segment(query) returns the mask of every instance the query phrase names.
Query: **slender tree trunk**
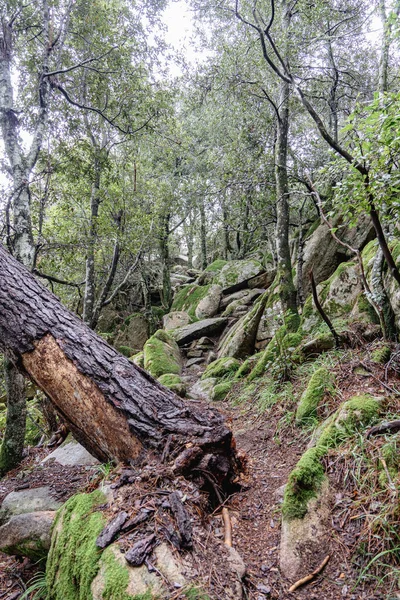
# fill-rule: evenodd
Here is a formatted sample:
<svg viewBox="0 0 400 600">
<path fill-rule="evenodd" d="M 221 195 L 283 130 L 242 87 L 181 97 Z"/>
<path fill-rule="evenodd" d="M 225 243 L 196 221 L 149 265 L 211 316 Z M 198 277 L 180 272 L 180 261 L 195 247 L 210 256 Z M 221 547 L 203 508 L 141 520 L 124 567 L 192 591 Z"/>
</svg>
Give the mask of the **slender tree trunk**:
<svg viewBox="0 0 400 600">
<path fill-rule="evenodd" d="M 224 193 L 222 200 L 222 207 L 223 229 L 223 256 L 224 260 L 229 260 L 231 257 L 231 251 L 232 251 L 230 242 L 229 229 L 228 213 L 225 194 Z"/>
<path fill-rule="evenodd" d="M 160 236 L 159 240 L 160 254 L 162 265 L 162 303 L 165 309 L 169 309 L 172 302 L 172 292 L 170 272 L 169 240 L 170 230 L 169 232 L 170 214 L 166 213 L 160 217 Z"/>
<path fill-rule="evenodd" d="M 15 466 L 20 462 L 23 453 L 25 432 L 26 414 L 25 385 L 25 381 L 23 376 L 11 361 L 4 359 L 4 373 L 7 396 L 7 406 L 6 427 L 0 455 L 0 476 Z"/>
<path fill-rule="evenodd" d="M 201 261 L 202 269 L 205 269 L 207 266 L 207 251 L 206 228 L 206 219 L 204 202 L 203 198 L 200 203 L 200 225 L 201 247 Z"/>
<path fill-rule="evenodd" d="M 0 347 L 22 365 L 36 384 L 47 394 L 77 439 L 93 454 L 102 460 L 113 458 L 123 461 L 143 460 L 149 451 L 161 457 L 168 441 L 169 457 L 175 460 L 175 468 L 190 472 L 211 472 L 218 482 L 231 480 L 237 472 L 232 436 L 221 414 L 211 408 L 186 403 L 170 391 L 164 388 L 146 372 L 136 366 L 110 346 L 67 309 L 19 263 L 0 246 Z"/>
<path fill-rule="evenodd" d="M 89 227 L 88 244 L 86 261 L 85 289 L 84 294 L 83 313 L 82 317 L 85 323 L 92 327 L 94 313 L 96 288 L 95 279 L 95 253 L 98 235 L 98 218 L 100 202 L 100 194 L 101 164 L 99 154 L 96 149 L 94 164 L 94 178 L 92 183 L 90 203 L 90 212 Z"/>
</svg>

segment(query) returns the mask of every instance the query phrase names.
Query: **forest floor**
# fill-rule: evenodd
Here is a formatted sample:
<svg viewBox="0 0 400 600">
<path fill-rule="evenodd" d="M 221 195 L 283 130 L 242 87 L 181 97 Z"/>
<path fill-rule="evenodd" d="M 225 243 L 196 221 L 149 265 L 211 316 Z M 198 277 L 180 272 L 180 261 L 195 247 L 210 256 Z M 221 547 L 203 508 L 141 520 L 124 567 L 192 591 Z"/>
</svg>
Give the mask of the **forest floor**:
<svg viewBox="0 0 400 600">
<path fill-rule="evenodd" d="M 374 537 L 368 530 L 370 505 L 363 504 L 356 477 L 351 476 L 354 465 L 343 451 L 331 454 L 325 464 L 332 491 L 332 536 L 330 540 L 330 558 L 324 570 L 311 582 L 291 594 L 287 590 L 294 581 L 287 581 L 281 574 L 279 566 L 280 528 L 280 504 L 282 500 L 282 490 L 292 469 L 306 448 L 310 435 L 294 426 L 292 416 L 298 395 L 294 380 L 294 394 L 289 403 L 277 404 L 261 414 L 252 399 L 239 404 L 234 390 L 227 401 L 218 405 L 231 422 L 238 448 L 245 451 L 249 460 L 249 482 L 245 489 L 232 495 L 227 502 L 233 527 L 233 545 L 242 557 L 247 567 L 245 583 L 245 596 L 247 600 L 282 599 L 338 600 L 395 599 L 400 597 L 395 576 L 383 579 L 384 570 L 378 576 L 362 577 L 358 583 L 360 574 L 368 561 L 369 553 L 364 557 L 356 553 L 361 541 L 369 540 L 370 552 L 374 551 Z M 0 501 L 10 491 L 49 485 L 58 499 L 64 500 L 77 491 L 91 490 L 103 476 L 99 467 L 63 467 L 52 462 L 38 468 L 39 463 L 50 450 L 44 449 L 31 449 L 21 465 L 0 482 Z M 398 378 L 385 380 L 384 366 L 374 365 L 369 372 L 356 373 L 361 358 L 353 352 L 343 356 L 336 369 L 340 402 L 357 393 L 368 393 L 388 396 L 392 385 L 398 385 Z M 0 600 L 17 600 L 34 574 L 43 570 L 44 566 L 0 554 Z M 218 513 L 209 517 L 209 527 L 219 536 L 223 536 L 221 518 Z M 325 556 L 314 554 L 304 569 L 303 577 L 313 572 Z M 200 377 L 202 369 L 191 368 L 189 377 L 194 382 Z M 368 443 L 379 447 L 380 439 L 375 437 Z M 400 412 L 400 405 L 391 407 L 392 412 Z M 336 408 L 334 399 L 328 410 L 332 411 Z M 389 401 L 398 404 L 398 398 Z"/>
</svg>

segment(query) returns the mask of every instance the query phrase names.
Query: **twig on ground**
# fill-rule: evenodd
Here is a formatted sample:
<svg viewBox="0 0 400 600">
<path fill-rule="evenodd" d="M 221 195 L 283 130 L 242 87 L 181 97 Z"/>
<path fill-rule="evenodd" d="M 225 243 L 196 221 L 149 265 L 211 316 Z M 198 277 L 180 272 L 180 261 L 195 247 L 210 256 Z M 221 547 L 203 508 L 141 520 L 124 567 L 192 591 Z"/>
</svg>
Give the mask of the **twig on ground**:
<svg viewBox="0 0 400 600">
<path fill-rule="evenodd" d="M 224 533 L 224 542 L 228 547 L 232 547 L 232 526 L 228 508 L 224 507 L 222 509 L 222 517 L 224 525 L 225 532 Z"/>
<path fill-rule="evenodd" d="M 325 557 L 325 558 L 316 570 L 310 574 L 300 579 L 293 584 L 288 590 L 290 593 L 293 592 L 299 587 L 313 580 L 315 576 L 316 576 L 321 572 L 328 562 L 330 558 L 330 555 L 329 555 Z"/>
</svg>

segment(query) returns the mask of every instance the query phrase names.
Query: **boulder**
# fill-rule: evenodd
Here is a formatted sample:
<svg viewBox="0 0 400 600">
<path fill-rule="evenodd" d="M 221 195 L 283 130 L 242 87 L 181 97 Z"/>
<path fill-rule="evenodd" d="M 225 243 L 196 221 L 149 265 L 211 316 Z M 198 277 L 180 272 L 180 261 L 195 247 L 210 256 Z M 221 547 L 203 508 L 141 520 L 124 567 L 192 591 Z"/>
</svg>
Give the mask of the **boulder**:
<svg viewBox="0 0 400 600">
<path fill-rule="evenodd" d="M 122 347 L 126 347 L 130 349 L 129 356 L 142 350 L 149 335 L 149 327 L 148 322 L 144 315 L 140 313 L 135 313 L 125 319 L 122 325 L 120 325 L 114 339 L 113 345 L 118 349 Z"/>
<path fill-rule="evenodd" d="M 354 258 L 354 254 L 341 245 L 333 238 L 327 225 L 323 223 L 319 225 L 307 240 L 305 246 L 304 253 L 303 274 L 303 288 L 306 294 L 311 291 L 309 277 L 309 272 L 313 270 L 314 278 L 317 284 L 329 278 L 334 272 L 340 263 Z M 343 241 L 351 246 L 360 250 L 372 239 L 376 236 L 369 216 L 365 214 L 359 218 L 356 226 L 352 228 L 346 227 L 339 227 L 336 231 L 336 235 Z M 338 223 L 334 225 L 338 228 Z"/>
<path fill-rule="evenodd" d="M 249 293 L 249 289 L 244 289 L 222 297 L 220 304 L 220 310 L 224 310 L 233 302 L 244 299 L 243 300 L 245 304 L 245 299 L 248 295 Z"/>
<path fill-rule="evenodd" d="M 0 516 L 0 522 L 4 522 L 14 516 L 29 513 L 47 511 L 55 511 L 63 504 L 53 498 L 51 494 L 51 489 L 47 486 L 42 487 L 11 492 L 5 497 L 1 505 Z"/>
<path fill-rule="evenodd" d="M 0 550 L 6 554 L 27 557 L 35 561 L 45 558 L 50 547 L 51 534 L 51 530 L 55 515 L 55 511 L 39 511 L 35 512 L 21 514 L 11 517 L 9 521 L 0 527 Z"/>
<path fill-rule="evenodd" d="M 223 289 L 223 294 L 230 294 L 241 289 L 248 287 L 248 281 L 259 275 L 265 271 L 265 269 L 259 261 L 252 259 L 247 260 L 229 261 L 221 270 L 219 274 L 215 279 L 215 283 L 219 284 Z"/>
<path fill-rule="evenodd" d="M 226 308 L 222 315 L 223 316 L 229 316 L 234 315 L 238 312 L 248 312 L 249 308 L 248 309 L 249 305 L 253 303 L 258 297 L 262 295 L 265 291 L 264 289 L 257 288 L 250 290 L 242 290 L 242 292 L 246 292 L 241 297 L 234 300 L 229 303 Z"/>
<path fill-rule="evenodd" d="M 98 460 L 94 457 L 80 444 L 74 440 L 73 440 L 52 451 L 49 455 L 42 460 L 42 464 L 52 460 L 64 466 L 92 466 L 100 464 Z"/>
<path fill-rule="evenodd" d="M 328 482 L 325 480 L 317 497 L 310 500 L 307 509 L 307 514 L 301 519 L 283 520 L 281 532 L 280 553 L 280 568 L 283 575 L 293 582 L 300 577 L 318 567 L 329 552 L 330 518 L 331 514 L 330 507 L 330 496 Z"/>
<path fill-rule="evenodd" d="M 183 311 L 173 311 L 163 316 L 162 322 L 163 324 L 163 328 L 168 331 L 187 325 L 191 322 L 191 319 L 187 312 Z"/>
<path fill-rule="evenodd" d="M 179 375 L 169 374 L 162 374 L 157 380 L 164 386 L 173 391 L 178 395 L 182 397 L 186 396 L 186 387 Z"/>
<path fill-rule="evenodd" d="M 195 315 L 199 320 L 214 317 L 218 312 L 219 307 L 222 294 L 222 290 L 221 286 L 215 284 L 211 284 L 206 295 L 201 299 L 197 306 L 195 310 Z"/>
<path fill-rule="evenodd" d="M 180 351 L 178 346 L 172 337 L 166 332 L 162 330 L 158 330 L 146 343 L 144 347 L 144 367 L 152 376 L 157 378 L 165 374 L 171 374 L 180 375 L 182 368 L 182 361 Z"/>
<path fill-rule="evenodd" d="M 269 266 L 266 271 L 266 272 L 253 278 L 248 281 L 248 287 L 251 289 L 257 288 L 261 288 L 264 290 L 268 289 L 273 282 L 275 278 L 276 274 L 276 269 L 271 266 Z"/>
<path fill-rule="evenodd" d="M 245 358 L 249 355 L 253 354 L 254 350 L 260 321 L 268 299 L 268 291 L 262 296 L 254 306 L 252 310 L 240 319 L 227 333 L 220 343 L 218 353 L 218 358 L 225 357 Z"/>
<path fill-rule="evenodd" d="M 209 378 L 197 381 L 192 387 L 189 392 L 190 396 L 194 398 L 199 399 L 210 401 L 212 399 L 213 389 L 220 381 L 216 378 Z"/>
<path fill-rule="evenodd" d="M 202 320 L 174 330 L 171 334 L 180 347 L 204 336 L 211 336 L 220 333 L 228 323 L 228 319 L 220 317 L 221 318 L 213 318 Z"/>
<path fill-rule="evenodd" d="M 209 378 L 220 378 L 228 376 L 233 376 L 240 367 L 240 362 L 236 358 L 230 357 L 222 357 L 211 363 L 207 367 L 202 376 L 202 380 Z"/>
</svg>

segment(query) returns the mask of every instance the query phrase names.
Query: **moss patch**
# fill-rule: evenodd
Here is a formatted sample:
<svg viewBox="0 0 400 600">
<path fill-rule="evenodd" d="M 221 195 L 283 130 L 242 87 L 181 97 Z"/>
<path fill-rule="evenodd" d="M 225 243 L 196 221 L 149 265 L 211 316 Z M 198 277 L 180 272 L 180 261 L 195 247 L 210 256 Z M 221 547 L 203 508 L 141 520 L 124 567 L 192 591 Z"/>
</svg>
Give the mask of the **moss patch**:
<svg viewBox="0 0 400 600">
<path fill-rule="evenodd" d="M 377 399 L 367 395 L 360 395 L 352 398 L 340 406 L 336 413 L 327 419 L 320 429 L 315 447 L 311 448 L 305 452 L 289 476 L 288 483 L 286 487 L 282 509 L 283 517 L 288 520 L 304 517 L 307 512 L 307 506 L 310 499 L 317 496 L 325 476 L 321 462 L 322 458 L 328 453 L 329 449 L 336 447 L 346 439 L 351 436 L 358 430 L 370 424 L 375 420 L 379 413 L 381 403 Z"/>
<path fill-rule="evenodd" d="M 296 415 L 296 424 L 311 424 L 317 422 L 317 410 L 318 406 L 323 399 L 325 394 L 328 390 L 332 390 L 333 379 L 329 371 L 323 367 L 317 369 L 311 377 L 306 389 L 302 395 L 297 408 Z"/>
<path fill-rule="evenodd" d="M 201 378 L 206 379 L 211 377 L 220 378 L 232 375 L 239 369 L 240 365 L 240 361 L 232 357 L 223 357 L 214 361 L 208 365 Z"/>
<path fill-rule="evenodd" d="M 208 293 L 212 284 L 203 286 L 191 285 L 182 287 L 175 295 L 170 311 L 186 311 L 194 322 L 198 320 L 195 313 L 197 307 L 199 303 Z"/>
<path fill-rule="evenodd" d="M 142 368 L 144 368 L 144 352 L 142 351 L 130 357 L 130 359 L 133 363 Z"/>
<path fill-rule="evenodd" d="M 90 586 L 98 570 L 98 563 L 101 552 L 96 546 L 96 540 L 106 521 L 101 512 L 94 512 L 95 507 L 105 502 L 105 495 L 97 490 L 90 494 L 78 494 L 69 499 L 58 512 L 54 523 L 52 541 L 48 557 L 46 571 L 46 578 L 48 590 L 48 597 L 52 600 L 90 600 L 92 596 Z"/>
<path fill-rule="evenodd" d="M 174 340 L 164 330 L 159 330 L 147 341 L 144 347 L 144 368 L 150 372 L 153 376 L 157 378 L 164 374 L 179 374 L 181 370 L 180 355 L 180 351 L 178 346 Z"/>
<path fill-rule="evenodd" d="M 220 401 L 224 400 L 230 391 L 233 385 L 233 381 L 227 381 L 217 384 L 213 389 L 212 396 L 212 400 L 215 401 Z"/>
<path fill-rule="evenodd" d="M 381 364 L 385 364 L 389 361 L 391 354 L 391 349 L 388 345 L 384 345 L 372 351 L 371 357 L 374 362 Z"/>
<path fill-rule="evenodd" d="M 117 347 L 118 352 L 119 352 L 128 358 L 134 354 L 135 350 L 133 348 L 126 346 L 122 345 Z"/>
<path fill-rule="evenodd" d="M 229 262 L 222 259 L 217 259 L 207 266 L 205 270 L 207 272 L 218 272 Z"/>
<path fill-rule="evenodd" d="M 182 397 L 186 395 L 186 389 L 185 385 L 180 377 L 180 376 L 172 374 L 164 374 L 159 377 L 158 380 L 161 384 Z"/>
</svg>

